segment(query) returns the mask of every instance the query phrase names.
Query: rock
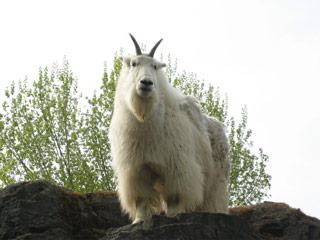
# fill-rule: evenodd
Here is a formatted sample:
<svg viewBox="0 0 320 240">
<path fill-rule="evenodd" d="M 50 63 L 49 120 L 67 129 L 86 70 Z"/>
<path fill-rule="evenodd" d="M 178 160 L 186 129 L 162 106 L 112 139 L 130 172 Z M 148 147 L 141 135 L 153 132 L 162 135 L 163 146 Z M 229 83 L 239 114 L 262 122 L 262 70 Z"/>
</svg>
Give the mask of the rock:
<svg viewBox="0 0 320 240">
<path fill-rule="evenodd" d="M 263 239 L 278 240 L 304 240 L 320 240 L 320 220 L 307 216 L 298 209 L 294 209 L 283 203 L 265 202 L 263 203 L 249 206 L 230 209 L 230 213 L 233 215 L 238 216 L 247 221 L 253 236 Z"/>
<path fill-rule="evenodd" d="M 117 196 L 113 193 L 99 193 L 77 194 L 47 181 L 36 181 L 34 182 L 25 182 L 12 185 L 0 190 L 0 239 L 45 240 L 72 240 L 89 240 L 98 239 L 102 240 L 113 239 L 203 239 L 266 240 L 296 240 L 300 239 L 313 240 L 320 240 L 320 220 L 305 215 L 298 209 L 294 209 L 283 203 L 266 202 L 250 206 L 234 208 L 230 209 L 230 215 L 205 213 L 184 213 L 172 218 L 156 215 L 148 220 L 134 225 L 130 224 L 127 216 L 122 214 Z"/>
<path fill-rule="evenodd" d="M 105 235 L 105 231 L 111 227 L 118 227 L 129 224 L 128 218 L 121 214 L 118 198 L 115 194 L 101 193 L 78 194 L 57 186 L 47 181 L 37 181 L 33 182 L 25 182 L 11 185 L 0 191 L 0 239 L 49 239 L 55 240 L 64 239 L 82 239 L 86 240 L 97 239 Z"/>
<path fill-rule="evenodd" d="M 238 217 L 222 214 L 200 213 L 195 212 L 193 213 L 184 213 L 172 218 L 154 215 L 151 219 L 135 224 L 113 229 L 109 229 L 105 237 L 99 240 L 138 239 L 150 240 L 159 239 L 174 239 L 178 240 L 199 239 L 204 240 L 208 239 L 248 240 L 254 239 L 250 235 L 249 226 L 247 222 Z"/>
</svg>

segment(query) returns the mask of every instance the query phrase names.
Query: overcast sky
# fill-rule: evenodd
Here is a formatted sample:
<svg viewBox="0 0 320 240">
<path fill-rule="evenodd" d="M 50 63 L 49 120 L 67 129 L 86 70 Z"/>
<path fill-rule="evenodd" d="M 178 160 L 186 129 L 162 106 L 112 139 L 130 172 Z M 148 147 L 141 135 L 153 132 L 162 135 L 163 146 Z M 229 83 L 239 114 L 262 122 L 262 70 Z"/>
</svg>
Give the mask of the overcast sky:
<svg viewBox="0 0 320 240">
<path fill-rule="evenodd" d="M 114 53 L 122 48 L 125 54 L 134 53 L 134 48 L 128 34 L 130 32 L 149 49 L 161 38 L 165 38 L 156 52 L 156 57 L 170 53 L 172 57 L 178 59 L 178 67 L 180 71 L 195 72 L 199 78 L 220 87 L 221 92 L 229 95 L 229 114 L 240 120 L 240 108 L 247 104 L 249 113 L 249 126 L 253 131 L 253 139 L 255 147 L 262 147 L 270 159 L 267 170 L 272 176 L 271 201 L 284 202 L 295 208 L 299 208 L 307 214 L 320 218 L 320 163 L 319 159 L 320 119 L 320 1 L 302 0 L 285 0 L 183 1 L 120 1 L 43 0 L 35 1 L 0 0 L 0 100 L 2 103 L 5 88 L 13 81 L 23 80 L 27 76 L 30 81 L 36 80 L 40 66 L 50 66 L 57 61 L 61 63 L 65 55 L 70 62 L 71 69 L 78 78 L 80 92 L 90 96 L 95 89 L 99 89 L 105 60 L 111 66 Z"/>
</svg>

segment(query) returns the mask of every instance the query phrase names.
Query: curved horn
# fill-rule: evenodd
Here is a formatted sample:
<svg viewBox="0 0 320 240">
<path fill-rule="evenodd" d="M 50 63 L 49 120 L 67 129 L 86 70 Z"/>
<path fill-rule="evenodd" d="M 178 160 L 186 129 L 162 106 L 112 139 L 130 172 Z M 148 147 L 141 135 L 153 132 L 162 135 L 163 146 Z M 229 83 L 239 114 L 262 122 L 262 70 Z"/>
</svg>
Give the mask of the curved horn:
<svg viewBox="0 0 320 240">
<path fill-rule="evenodd" d="M 142 55 L 142 53 L 139 45 L 136 40 L 132 35 L 130 32 L 129 34 L 131 38 L 134 43 L 136 50 L 136 55 Z"/>
<path fill-rule="evenodd" d="M 149 54 L 148 55 L 148 56 L 153 58 L 155 52 L 157 48 L 163 39 L 160 39 L 151 50 Z"/>
</svg>

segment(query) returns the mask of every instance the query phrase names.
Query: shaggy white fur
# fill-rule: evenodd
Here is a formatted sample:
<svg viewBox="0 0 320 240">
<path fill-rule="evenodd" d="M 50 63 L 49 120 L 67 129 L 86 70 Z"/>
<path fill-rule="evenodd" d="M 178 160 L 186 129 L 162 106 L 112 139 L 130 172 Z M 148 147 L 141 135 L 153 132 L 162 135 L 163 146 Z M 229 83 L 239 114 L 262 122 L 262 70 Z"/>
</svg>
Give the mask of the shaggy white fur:
<svg viewBox="0 0 320 240">
<path fill-rule="evenodd" d="M 147 55 L 140 55 L 123 59 L 124 65 L 116 90 L 114 111 L 110 128 L 111 151 L 113 158 L 113 167 L 118 177 L 120 201 L 123 209 L 130 217 L 136 223 L 163 211 L 170 217 L 182 212 L 198 211 L 228 213 L 228 199 L 227 185 L 230 165 L 228 155 L 228 143 L 223 124 L 214 118 L 202 114 L 199 104 L 194 97 L 184 95 L 170 85 L 162 68 L 166 66 Z"/>
</svg>

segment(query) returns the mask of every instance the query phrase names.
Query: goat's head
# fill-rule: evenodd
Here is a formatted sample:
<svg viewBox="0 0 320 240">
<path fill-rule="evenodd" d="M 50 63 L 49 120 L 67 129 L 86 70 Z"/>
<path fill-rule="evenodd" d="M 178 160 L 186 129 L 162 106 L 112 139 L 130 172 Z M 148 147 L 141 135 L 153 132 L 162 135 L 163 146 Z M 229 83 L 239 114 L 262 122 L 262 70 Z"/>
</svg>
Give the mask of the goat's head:
<svg viewBox="0 0 320 240">
<path fill-rule="evenodd" d="M 134 37 L 130 33 L 130 36 L 134 43 L 136 50 L 136 56 L 122 58 L 123 61 L 127 69 L 127 73 L 125 87 L 128 92 L 129 100 L 133 108 L 132 111 L 137 111 L 137 102 L 139 102 L 139 105 L 148 104 L 153 109 L 153 105 L 157 102 L 158 86 L 157 72 L 162 68 L 165 67 L 165 64 L 159 62 L 153 58 L 155 51 L 163 39 L 159 40 L 148 54 L 143 54 L 137 42 Z M 149 116 L 151 112 L 146 109 L 148 113 L 141 113 L 144 115 L 140 117 L 144 120 Z M 139 121 L 141 119 L 135 114 Z"/>
<path fill-rule="evenodd" d="M 139 97 L 143 98 L 147 98 L 152 96 L 156 92 L 157 88 L 157 78 L 156 74 L 159 69 L 165 67 L 165 64 L 159 62 L 153 58 L 155 52 L 160 43 L 161 43 L 162 39 L 158 41 L 152 49 L 149 54 L 142 54 L 140 47 L 134 37 L 130 33 L 130 36 L 134 43 L 136 50 L 136 56 L 123 58 L 124 63 L 129 70 L 127 78 L 135 85 L 136 93 Z"/>
</svg>

